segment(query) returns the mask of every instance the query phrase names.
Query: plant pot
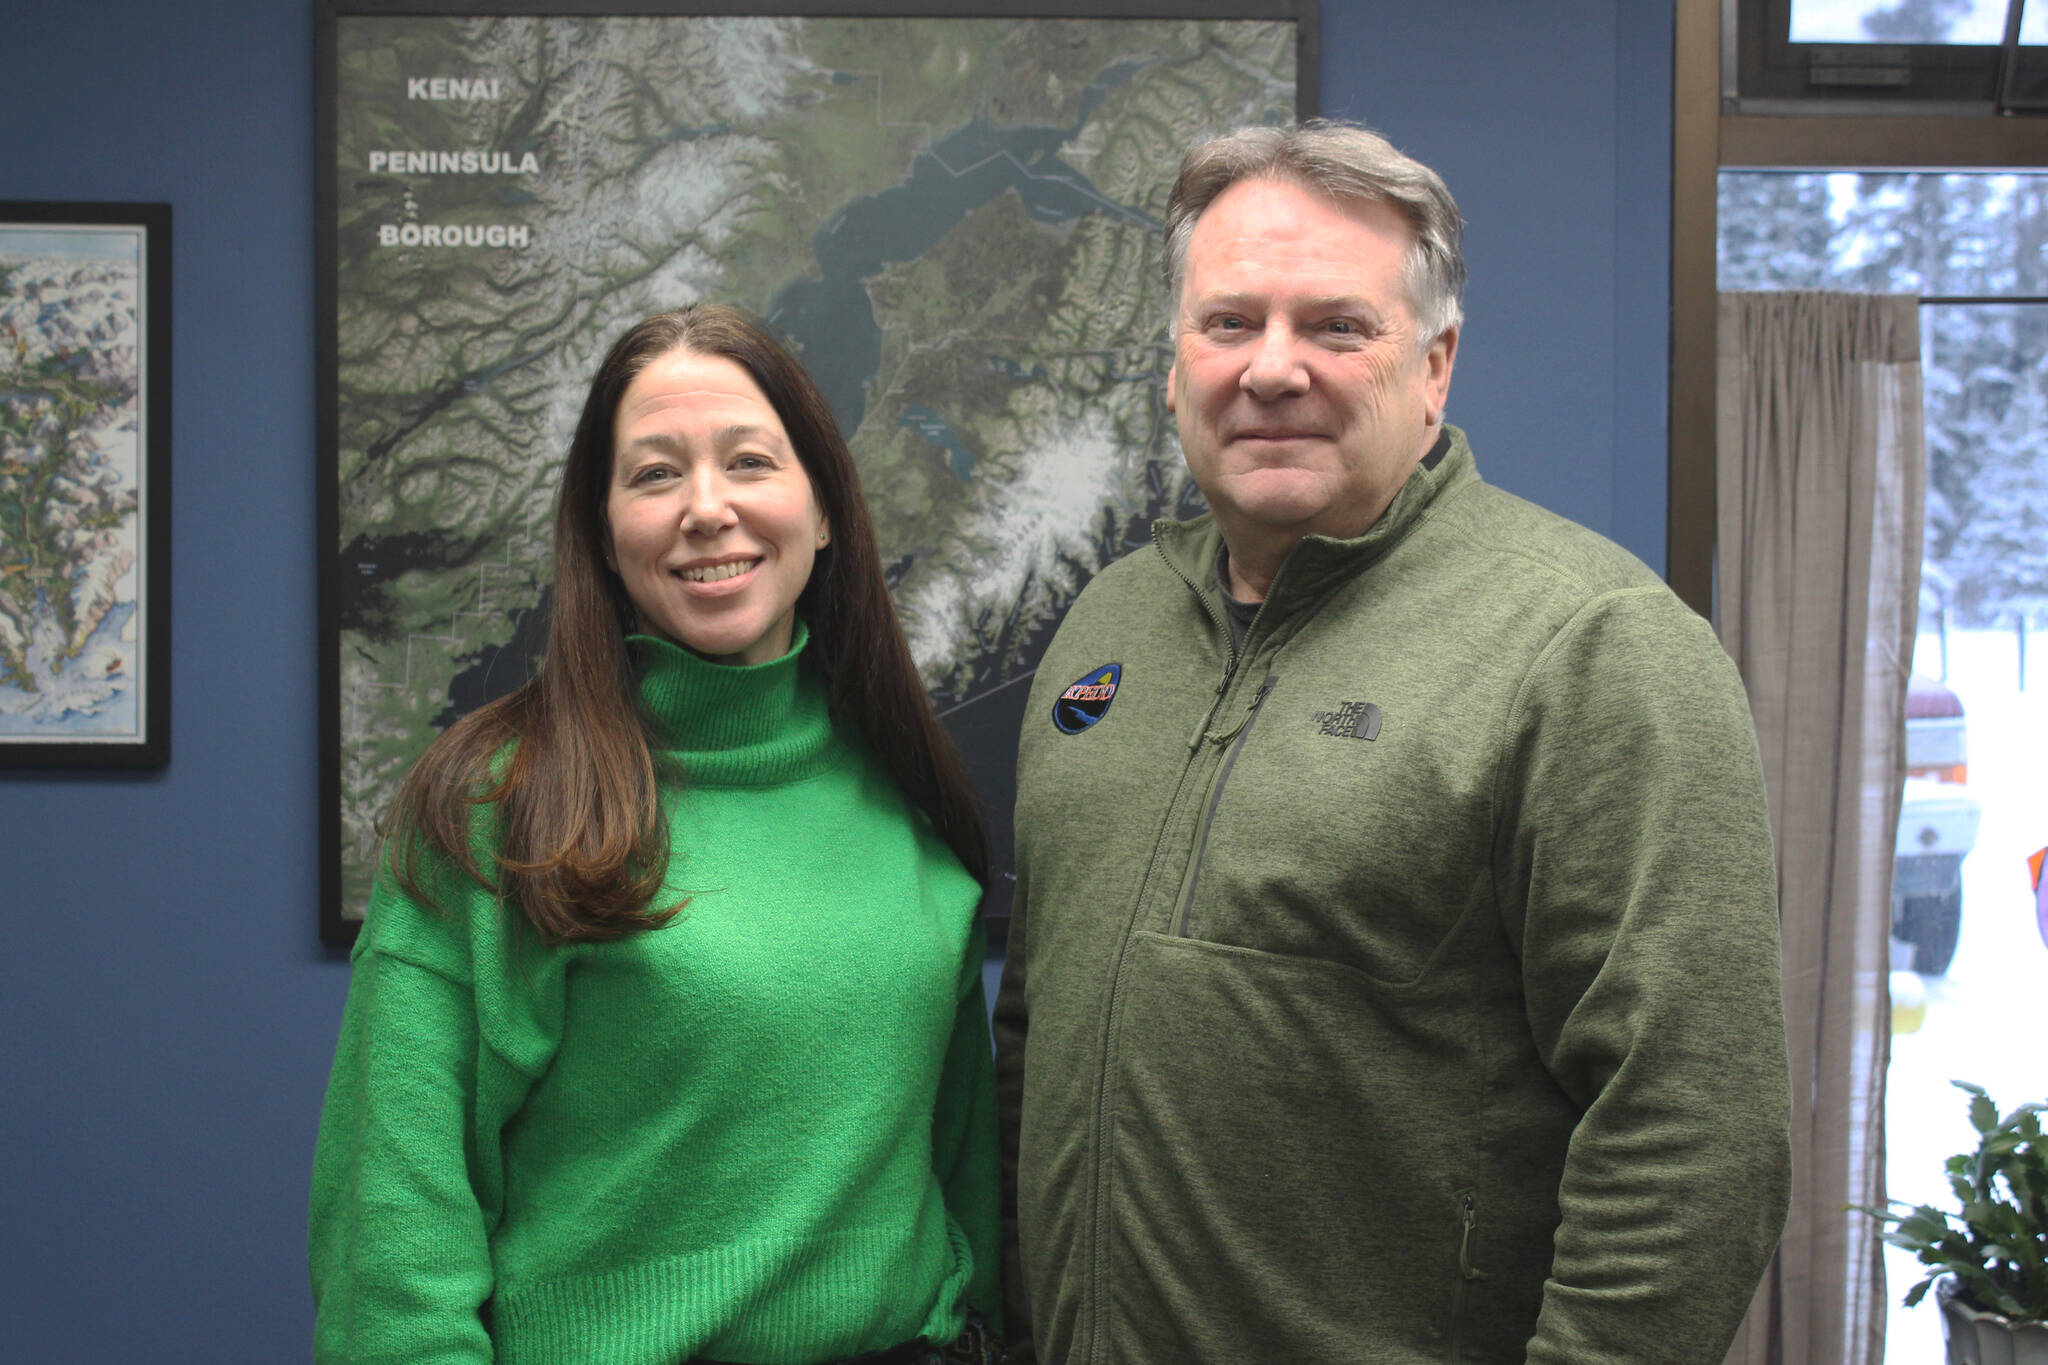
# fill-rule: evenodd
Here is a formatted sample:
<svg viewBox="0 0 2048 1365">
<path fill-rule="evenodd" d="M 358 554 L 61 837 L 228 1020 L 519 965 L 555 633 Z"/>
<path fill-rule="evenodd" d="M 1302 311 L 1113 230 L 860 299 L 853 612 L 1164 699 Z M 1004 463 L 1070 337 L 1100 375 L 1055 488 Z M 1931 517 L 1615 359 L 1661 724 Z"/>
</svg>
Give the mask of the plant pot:
<svg viewBox="0 0 2048 1365">
<path fill-rule="evenodd" d="M 2048 1325 L 2040 1322 L 2015 1322 L 2001 1315 L 1977 1309 L 1957 1298 L 1957 1281 L 1947 1275 L 1936 1282 L 1935 1296 L 1941 1312 L 1948 1365 L 2048 1365 Z"/>
</svg>

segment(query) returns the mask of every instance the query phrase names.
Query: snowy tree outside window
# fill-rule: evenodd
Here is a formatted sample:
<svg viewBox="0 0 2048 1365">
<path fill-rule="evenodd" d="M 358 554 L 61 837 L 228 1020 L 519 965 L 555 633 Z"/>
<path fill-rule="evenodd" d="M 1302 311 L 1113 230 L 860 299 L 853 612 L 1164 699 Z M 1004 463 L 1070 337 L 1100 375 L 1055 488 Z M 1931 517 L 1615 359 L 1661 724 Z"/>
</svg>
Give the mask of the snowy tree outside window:
<svg viewBox="0 0 2048 1365">
<path fill-rule="evenodd" d="M 2048 297 L 2048 175 L 1752 173 L 1720 175 L 1720 289 L 1825 289 L 1995 298 Z M 1930 305 L 1922 308 L 1929 481 L 1926 556 L 1935 582 L 1953 584 L 1952 624 L 1967 628 L 2048 624 L 2048 305 Z M 2048 640 L 2038 662 L 2048 668 Z"/>
</svg>

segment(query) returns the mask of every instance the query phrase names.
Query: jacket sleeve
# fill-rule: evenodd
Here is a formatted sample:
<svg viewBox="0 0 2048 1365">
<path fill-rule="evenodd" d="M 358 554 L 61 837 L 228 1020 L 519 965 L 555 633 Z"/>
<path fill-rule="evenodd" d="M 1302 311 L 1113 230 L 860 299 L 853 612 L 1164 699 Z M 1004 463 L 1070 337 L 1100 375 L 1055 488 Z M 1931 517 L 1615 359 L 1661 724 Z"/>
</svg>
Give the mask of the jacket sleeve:
<svg viewBox="0 0 2048 1365">
<path fill-rule="evenodd" d="M 933 1133 L 933 1164 L 950 1216 L 972 1255 L 973 1273 L 963 1293 L 968 1306 L 979 1312 L 992 1330 L 1001 1331 L 999 1198 L 997 1187 L 997 1136 L 987 1004 L 981 976 L 986 944 L 978 924 L 969 939 L 961 975 L 962 986 L 941 1077 Z"/>
<path fill-rule="evenodd" d="M 460 899 L 445 914 L 417 906 L 386 883 L 374 898 L 359 942 L 316 1148 L 309 1227 L 309 1259 L 316 1307 L 315 1359 L 324 1362 L 454 1365 L 493 1360 L 493 1345 L 480 1311 L 494 1290 L 488 1239 L 501 1209 L 500 1133 L 532 1084 L 530 1076 L 510 1064 L 490 1045 L 493 1026 L 482 1022 Z"/>
<path fill-rule="evenodd" d="M 1660 587 L 1607 594 L 1588 605 L 1554 638 L 1523 684 L 1500 781 L 1499 904 L 1521 958 L 1530 1028 L 1547 1068 L 1582 1113 L 1570 1140 L 1559 1192 L 1561 1221 L 1529 1360 L 1534 1365 L 1651 1359 L 1719 1365 L 1782 1230 L 1789 1196 L 1789 1089 L 1780 990 L 1776 883 L 1753 727 L 1736 671 L 1704 622 Z"/>
<path fill-rule="evenodd" d="M 1028 1016 L 1024 989 L 1026 974 L 1027 877 L 1020 865 L 1008 933 L 1003 970 L 992 1019 L 996 1056 L 995 1065 L 1001 1153 L 1000 1196 L 1006 1365 L 1035 1365 L 1036 1357 L 1026 1299 L 1018 1233 L 1018 1154 Z"/>
</svg>

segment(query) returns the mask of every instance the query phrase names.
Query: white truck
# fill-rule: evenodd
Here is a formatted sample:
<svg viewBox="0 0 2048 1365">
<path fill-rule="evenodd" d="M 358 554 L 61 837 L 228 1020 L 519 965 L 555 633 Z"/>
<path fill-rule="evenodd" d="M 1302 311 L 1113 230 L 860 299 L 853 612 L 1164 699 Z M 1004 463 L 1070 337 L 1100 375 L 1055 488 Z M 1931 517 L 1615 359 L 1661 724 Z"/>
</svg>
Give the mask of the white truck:
<svg viewBox="0 0 2048 1365">
<path fill-rule="evenodd" d="M 1942 684 L 1915 673 L 1910 680 L 1905 727 L 1907 772 L 1895 849 L 1891 938 L 1911 948 L 1911 971 L 1938 976 L 1947 972 L 1958 942 L 1962 904 L 1962 863 L 1976 841 L 1982 808 L 1967 790 L 1967 743 L 1964 710 L 1956 695 Z"/>
</svg>

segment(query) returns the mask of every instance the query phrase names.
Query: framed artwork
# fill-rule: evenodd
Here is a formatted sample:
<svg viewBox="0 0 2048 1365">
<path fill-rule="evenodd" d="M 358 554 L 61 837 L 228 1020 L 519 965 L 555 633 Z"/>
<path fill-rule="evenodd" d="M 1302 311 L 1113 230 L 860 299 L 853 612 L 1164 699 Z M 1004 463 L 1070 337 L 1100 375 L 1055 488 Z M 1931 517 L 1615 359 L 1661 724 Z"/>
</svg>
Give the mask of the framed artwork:
<svg viewBox="0 0 2048 1365">
<path fill-rule="evenodd" d="M 319 323 L 324 938 L 347 943 L 362 915 L 379 853 L 379 817 L 420 751 L 457 716 L 527 680 L 546 633 L 555 480 L 589 381 L 610 342 L 641 316 L 701 299 L 739 304 L 791 341 L 831 402 L 858 461 L 897 604 L 922 673 L 982 785 L 998 873 L 990 900 L 992 941 L 1006 925 L 1014 746 L 1033 668 L 1066 606 L 1099 567 L 1148 539 L 1152 519 L 1199 510 L 1162 396 L 1169 355 L 1158 230 L 1180 153 L 1193 140 L 1248 123 L 1288 122 L 1314 109 L 1314 0 L 1025 0 L 995 8 L 901 0 L 885 3 L 454 5 L 326 0 L 318 14 Z"/>
<path fill-rule="evenodd" d="M 160 767 L 169 758 L 170 205 L 0 201 L 0 768 Z"/>
</svg>

